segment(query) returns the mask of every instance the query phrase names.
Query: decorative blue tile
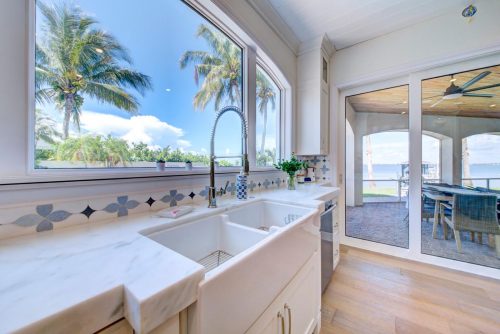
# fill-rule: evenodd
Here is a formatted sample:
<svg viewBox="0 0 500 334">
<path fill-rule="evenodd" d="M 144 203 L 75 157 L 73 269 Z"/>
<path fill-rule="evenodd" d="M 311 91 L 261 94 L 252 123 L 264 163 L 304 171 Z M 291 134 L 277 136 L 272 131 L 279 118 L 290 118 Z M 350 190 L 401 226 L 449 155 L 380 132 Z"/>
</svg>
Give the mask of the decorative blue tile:
<svg viewBox="0 0 500 334">
<path fill-rule="evenodd" d="M 271 182 L 267 179 L 266 178 L 263 184 L 266 189 L 268 189 L 268 188 L 271 184 Z"/>
<path fill-rule="evenodd" d="M 322 168 L 321 169 L 322 173 L 325 174 L 330 170 L 326 165 L 327 164 L 323 164 Z"/>
<path fill-rule="evenodd" d="M 87 206 L 81 213 L 82 214 L 86 216 L 88 218 L 95 212 L 97 211 L 93 209 L 88 205 Z"/>
<path fill-rule="evenodd" d="M 34 214 L 31 214 L 20 217 L 13 223 L 15 224 L 24 227 L 28 227 L 37 225 L 41 223 L 44 219 L 44 218 L 39 215 Z"/>
<path fill-rule="evenodd" d="M 47 220 L 44 220 L 37 226 L 36 231 L 38 232 L 49 231 L 53 229 L 53 223 Z"/>
<path fill-rule="evenodd" d="M 315 156 L 314 155 L 313 159 L 310 160 L 311 163 L 316 164 L 320 162 L 321 160 L 317 158 L 319 157 Z"/>
<path fill-rule="evenodd" d="M 128 200 L 128 196 L 120 196 L 116 198 L 118 199 L 117 200 L 118 204 L 123 205 L 125 205 L 126 204 Z"/>
<path fill-rule="evenodd" d="M 44 205 L 39 205 L 36 207 L 36 211 L 40 216 L 45 217 L 49 215 L 52 211 L 53 209 L 53 205 L 51 204 L 46 204 Z"/>
<path fill-rule="evenodd" d="M 197 195 L 193 192 L 191 192 L 188 196 L 192 199 Z"/>
<path fill-rule="evenodd" d="M 209 187 L 207 186 L 201 191 L 200 191 L 199 195 L 205 198 L 206 199 L 208 199 L 209 189 Z"/>
<path fill-rule="evenodd" d="M 252 180 L 248 185 L 248 188 L 251 189 L 249 190 L 253 192 L 255 187 L 258 185 Z"/>
<path fill-rule="evenodd" d="M 102 210 L 109 213 L 113 213 L 117 212 L 120 206 L 118 203 L 112 203 L 108 205 Z"/>
<path fill-rule="evenodd" d="M 277 186 L 277 188 L 280 188 L 281 183 L 281 179 L 278 177 L 275 182 Z"/>
<path fill-rule="evenodd" d="M 182 194 L 177 192 L 177 190 L 173 189 L 175 190 L 170 190 L 170 191 L 169 195 L 166 195 L 160 200 L 165 203 L 170 203 L 170 207 L 177 206 L 177 202 L 182 200 L 185 196 Z"/>
<path fill-rule="evenodd" d="M 60 222 L 66 219 L 73 214 L 63 210 L 59 210 L 51 213 L 46 217 L 47 219 L 48 220 L 52 222 Z"/>
<path fill-rule="evenodd" d="M 141 204 L 137 201 L 135 200 L 128 200 L 128 196 L 126 194 L 125 196 L 121 196 L 117 197 L 117 203 L 112 203 L 106 206 L 103 210 L 104 211 L 110 213 L 114 213 L 116 212 L 118 217 L 128 216 L 128 210 L 136 208 L 136 207 Z"/>
<path fill-rule="evenodd" d="M 149 198 L 145 203 L 149 205 L 151 207 L 156 201 L 151 197 L 149 197 Z"/>
<path fill-rule="evenodd" d="M 129 200 L 131 201 L 127 201 L 124 206 L 128 209 L 133 209 L 140 205 L 140 203 L 138 201 L 134 200 Z"/>
<path fill-rule="evenodd" d="M 62 221 L 66 219 L 72 215 L 72 213 L 63 210 L 53 211 L 53 204 L 37 205 L 35 209 L 37 214 L 29 214 L 21 217 L 13 223 L 20 226 L 27 227 L 36 226 L 36 231 L 39 232 L 51 230 L 53 229 L 53 223 Z"/>
</svg>

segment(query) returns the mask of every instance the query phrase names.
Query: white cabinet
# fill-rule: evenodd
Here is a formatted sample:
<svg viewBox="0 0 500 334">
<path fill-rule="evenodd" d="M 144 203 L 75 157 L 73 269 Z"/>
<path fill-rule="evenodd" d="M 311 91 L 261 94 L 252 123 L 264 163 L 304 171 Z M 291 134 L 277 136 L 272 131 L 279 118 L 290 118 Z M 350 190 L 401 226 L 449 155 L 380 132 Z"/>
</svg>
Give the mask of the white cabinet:
<svg viewBox="0 0 500 334">
<path fill-rule="evenodd" d="M 329 153 L 329 89 L 330 67 L 329 61 L 331 52 L 331 46 L 328 39 L 323 38 L 316 47 L 309 48 L 298 56 L 297 93 L 297 102 L 296 127 L 297 138 L 295 152 L 298 155 L 325 155 Z"/>
<path fill-rule="evenodd" d="M 314 254 L 270 305 L 246 332 L 250 334 L 288 334 L 292 333 L 303 334 L 310 334 L 318 331 L 317 327 L 319 322 L 321 300 L 320 281 L 320 262 L 319 253 L 315 252 Z"/>
</svg>

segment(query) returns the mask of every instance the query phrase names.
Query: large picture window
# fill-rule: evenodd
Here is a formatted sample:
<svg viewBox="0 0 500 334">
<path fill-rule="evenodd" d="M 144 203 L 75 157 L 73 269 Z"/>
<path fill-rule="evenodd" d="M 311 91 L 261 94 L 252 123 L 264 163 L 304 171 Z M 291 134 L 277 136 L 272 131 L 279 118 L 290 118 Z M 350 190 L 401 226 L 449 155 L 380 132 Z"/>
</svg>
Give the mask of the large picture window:
<svg viewBox="0 0 500 334">
<path fill-rule="evenodd" d="M 165 160 L 168 167 L 180 167 L 190 160 L 195 168 L 208 166 L 208 157 L 210 130 L 217 110 L 230 104 L 243 108 L 243 50 L 239 45 L 182 1 L 149 0 L 144 1 L 58 0 L 36 0 L 35 95 L 35 168 L 42 169 L 137 167 L 154 167 L 157 160 Z M 217 135 L 217 155 L 237 156 L 241 151 L 239 119 L 228 116 L 220 125 Z M 264 127 L 265 149 L 275 146 L 276 126 L 274 118 Z M 219 160 L 220 166 L 233 166 L 241 163 L 238 159 Z M 265 109 L 269 116 L 275 112 L 275 103 L 279 103 L 279 92 L 277 97 Z M 118 16 L 116 10 L 118 3 L 120 10 Z"/>
</svg>

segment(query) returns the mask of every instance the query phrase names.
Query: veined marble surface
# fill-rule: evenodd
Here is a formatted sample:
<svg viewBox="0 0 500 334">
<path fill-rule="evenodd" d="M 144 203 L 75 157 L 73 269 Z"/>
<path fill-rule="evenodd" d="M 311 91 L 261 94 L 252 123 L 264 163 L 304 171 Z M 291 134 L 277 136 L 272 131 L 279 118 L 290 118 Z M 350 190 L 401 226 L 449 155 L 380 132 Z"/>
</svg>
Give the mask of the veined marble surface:
<svg viewBox="0 0 500 334">
<path fill-rule="evenodd" d="M 294 204 L 317 206 L 322 204 L 319 200 L 338 195 L 338 188 L 324 187 L 317 184 L 298 185 L 294 192 L 285 189 L 256 193 L 253 200 L 239 201 L 234 199 L 219 201 L 219 209 L 207 209 L 204 202 L 191 213 L 176 220 L 156 217 L 150 212 L 93 224 L 80 225 L 63 229 L 4 240 L 0 241 L 0 333 L 92 333 L 125 316 L 137 333 L 147 333 L 195 301 L 197 297 L 198 284 L 204 278 L 204 268 L 200 265 L 142 235 L 140 232 L 159 230 L 220 212 L 259 199 L 277 200 Z"/>
</svg>

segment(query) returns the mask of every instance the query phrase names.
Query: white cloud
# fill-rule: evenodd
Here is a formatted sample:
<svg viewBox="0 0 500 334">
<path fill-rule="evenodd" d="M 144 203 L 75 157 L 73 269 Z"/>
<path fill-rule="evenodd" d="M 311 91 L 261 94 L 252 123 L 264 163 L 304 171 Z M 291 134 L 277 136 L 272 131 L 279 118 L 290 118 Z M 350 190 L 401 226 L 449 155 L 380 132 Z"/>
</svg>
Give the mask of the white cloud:
<svg viewBox="0 0 500 334">
<path fill-rule="evenodd" d="M 178 139 L 177 141 L 177 145 L 180 147 L 185 148 L 191 147 L 191 143 L 187 140 L 182 139 Z"/>
<path fill-rule="evenodd" d="M 129 119 L 114 115 L 108 114 L 103 114 L 90 111 L 83 111 L 81 117 L 81 129 L 86 132 L 105 136 L 110 135 L 121 138 L 131 143 L 143 142 L 152 148 L 165 147 L 174 143 L 180 147 L 188 147 L 192 144 L 187 140 L 183 139 L 184 131 L 180 128 L 174 126 L 151 115 L 145 115 L 133 116 Z"/>
</svg>

